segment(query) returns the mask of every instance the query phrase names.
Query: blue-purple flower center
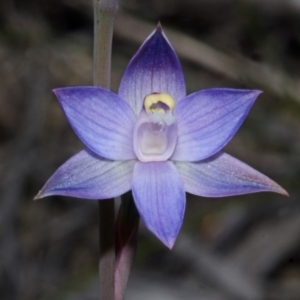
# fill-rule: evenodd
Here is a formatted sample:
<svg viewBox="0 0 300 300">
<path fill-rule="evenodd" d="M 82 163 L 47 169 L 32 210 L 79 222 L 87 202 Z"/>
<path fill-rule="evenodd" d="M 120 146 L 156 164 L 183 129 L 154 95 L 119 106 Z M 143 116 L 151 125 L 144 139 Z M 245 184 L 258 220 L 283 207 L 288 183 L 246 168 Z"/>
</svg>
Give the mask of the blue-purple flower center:
<svg viewBox="0 0 300 300">
<path fill-rule="evenodd" d="M 175 104 L 175 100 L 168 94 L 158 93 L 154 93 L 145 97 L 144 102 L 144 106 L 137 120 L 134 131 L 134 136 L 133 140 L 135 153 L 138 159 L 143 162 L 158 161 L 164 161 L 169 159 L 173 153 L 177 142 L 177 123 L 173 111 Z"/>
</svg>

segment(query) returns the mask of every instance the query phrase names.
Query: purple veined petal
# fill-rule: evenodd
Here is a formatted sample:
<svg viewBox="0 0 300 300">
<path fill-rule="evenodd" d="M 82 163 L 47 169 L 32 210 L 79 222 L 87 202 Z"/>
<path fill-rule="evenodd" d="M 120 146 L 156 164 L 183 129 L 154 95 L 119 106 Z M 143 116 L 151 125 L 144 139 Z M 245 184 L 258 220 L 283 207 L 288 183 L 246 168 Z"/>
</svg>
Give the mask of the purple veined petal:
<svg viewBox="0 0 300 300">
<path fill-rule="evenodd" d="M 151 162 L 145 163 L 137 162 L 134 169 L 132 185 L 132 190 L 135 203 L 140 215 L 148 229 L 156 235 L 167 247 L 172 248 L 182 224 L 185 208 L 185 193 L 182 181 L 173 163 L 168 161 L 164 162 Z"/>
<path fill-rule="evenodd" d="M 200 196 L 209 197 L 220 197 L 244 194 L 267 191 L 279 193 L 284 195 L 288 195 L 286 191 L 271 179 L 235 158 L 225 153 L 220 152 L 210 158 L 202 161 L 192 163 L 186 162 L 176 162 L 175 165 L 183 180 L 186 192 Z"/>
<path fill-rule="evenodd" d="M 125 71 L 119 89 L 119 95 L 129 103 L 137 116 L 138 116 L 143 105 L 144 98 L 148 95 L 155 92 L 160 93 L 166 93 L 171 95 L 176 101 L 182 99 L 186 94 L 186 90 L 185 83 L 180 63 L 176 54 L 162 30 L 160 24 L 155 31 L 147 38 L 130 62 Z"/>
<path fill-rule="evenodd" d="M 83 150 L 72 157 L 58 169 L 46 183 L 35 199 L 37 199 L 52 195 L 59 195 L 90 199 L 105 199 L 120 196 L 131 189 L 131 183 L 134 167 L 136 161 L 132 160 L 124 161 L 111 161 L 100 157 L 88 150 Z"/>
<path fill-rule="evenodd" d="M 136 118 L 128 103 L 122 99 L 116 94 L 104 89 L 96 87 L 68 87 L 56 89 L 54 91 L 67 118 L 75 132 L 86 146 L 95 153 L 105 158 L 113 160 L 121 160 L 134 159 L 135 155 L 133 149 L 133 130 Z"/>
<path fill-rule="evenodd" d="M 228 89 L 207 89 L 190 95 L 178 102 L 174 111 L 178 124 L 178 139 L 176 148 L 171 159 L 178 161 L 199 161 L 209 157 L 221 150 L 230 140 L 239 128 L 246 117 L 255 100 L 261 92 L 254 90 Z"/>
</svg>

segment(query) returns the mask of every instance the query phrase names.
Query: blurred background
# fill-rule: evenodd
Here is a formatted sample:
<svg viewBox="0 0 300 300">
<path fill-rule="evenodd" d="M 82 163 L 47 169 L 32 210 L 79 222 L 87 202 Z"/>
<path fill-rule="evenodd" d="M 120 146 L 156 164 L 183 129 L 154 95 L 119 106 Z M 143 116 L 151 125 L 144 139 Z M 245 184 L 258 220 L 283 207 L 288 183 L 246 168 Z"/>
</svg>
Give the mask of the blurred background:
<svg viewBox="0 0 300 300">
<path fill-rule="evenodd" d="M 138 250 L 126 298 L 132 300 L 175 300 L 179 299 L 234 300 L 300 300 L 300 158 L 300 0 L 120 0 L 120 8 L 116 19 L 112 63 L 112 90 L 116 91 L 125 67 L 142 42 L 160 21 L 168 37 L 178 54 L 182 64 L 189 93 L 205 88 L 216 87 L 252 88 L 264 90 L 242 127 L 226 148 L 228 152 L 275 180 L 290 193 L 290 197 L 267 193 L 216 199 L 208 199 L 188 195 L 186 214 L 183 226 L 174 249 L 170 251 L 148 232 L 142 223 L 140 227 Z M 92 65 L 93 23 L 92 0 L 8 0 L 0 2 L 0 251 L 0 300 L 52 300 L 97 300 L 98 236 L 98 211 L 96 202 L 60 197 L 51 197 L 35 202 L 31 200 L 56 168 L 83 147 L 65 119 L 51 90 L 56 87 L 92 84 Z"/>
</svg>

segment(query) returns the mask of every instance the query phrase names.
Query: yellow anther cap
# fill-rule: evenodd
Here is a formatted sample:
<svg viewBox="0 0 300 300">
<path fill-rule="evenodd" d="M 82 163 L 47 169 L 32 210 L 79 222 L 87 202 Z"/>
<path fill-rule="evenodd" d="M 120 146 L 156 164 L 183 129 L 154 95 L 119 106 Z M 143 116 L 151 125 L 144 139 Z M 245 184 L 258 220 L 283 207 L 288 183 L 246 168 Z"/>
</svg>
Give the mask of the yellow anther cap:
<svg viewBox="0 0 300 300">
<path fill-rule="evenodd" d="M 163 103 L 166 107 L 167 105 L 167 110 L 172 111 L 173 111 L 175 104 L 175 102 L 172 96 L 168 94 L 162 93 L 154 93 L 156 94 L 151 94 L 145 97 L 144 104 L 145 110 L 146 108 L 147 113 L 152 113 L 165 114 L 166 110 L 162 107 L 158 105 Z"/>
</svg>

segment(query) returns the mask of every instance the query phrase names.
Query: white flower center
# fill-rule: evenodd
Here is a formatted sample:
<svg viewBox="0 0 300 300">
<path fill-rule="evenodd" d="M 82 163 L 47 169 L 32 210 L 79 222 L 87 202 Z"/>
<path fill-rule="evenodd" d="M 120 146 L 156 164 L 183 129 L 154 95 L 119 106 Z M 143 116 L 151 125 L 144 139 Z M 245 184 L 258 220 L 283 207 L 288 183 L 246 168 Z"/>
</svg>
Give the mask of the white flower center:
<svg viewBox="0 0 300 300">
<path fill-rule="evenodd" d="M 170 158 L 175 148 L 177 137 L 177 126 L 173 111 L 175 104 L 175 100 L 168 94 L 157 93 L 146 96 L 144 102 L 144 108 L 138 118 L 134 131 L 134 150 L 139 160 L 144 162 L 155 161 L 164 161 Z"/>
</svg>

